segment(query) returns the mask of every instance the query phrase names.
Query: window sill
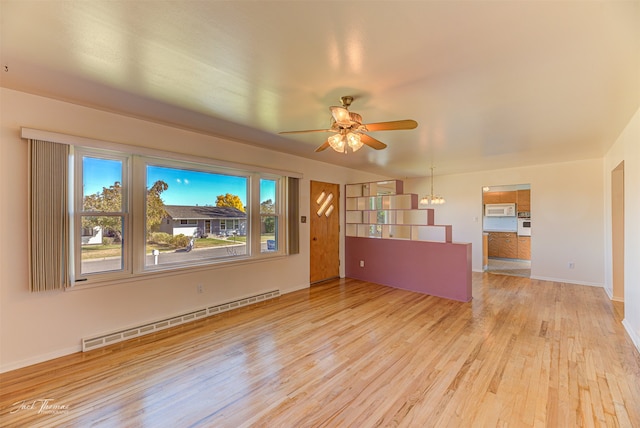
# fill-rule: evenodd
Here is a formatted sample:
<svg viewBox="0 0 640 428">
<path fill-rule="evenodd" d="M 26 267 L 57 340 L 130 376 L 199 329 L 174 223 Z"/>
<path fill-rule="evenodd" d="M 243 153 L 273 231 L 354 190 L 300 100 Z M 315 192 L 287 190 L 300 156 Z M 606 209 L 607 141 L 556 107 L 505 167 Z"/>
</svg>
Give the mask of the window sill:
<svg viewBox="0 0 640 428">
<path fill-rule="evenodd" d="M 74 285 L 65 288 L 65 291 L 76 291 L 89 289 L 98 287 L 123 284 L 127 283 L 179 275 L 183 275 L 189 273 L 209 271 L 244 265 L 248 265 L 283 259 L 288 255 L 279 253 L 275 254 L 264 255 L 242 259 L 237 259 L 197 264 L 187 266 L 159 268 L 121 276 L 116 278 L 94 279 L 92 282 L 90 277 L 87 281 L 76 282 Z"/>
</svg>

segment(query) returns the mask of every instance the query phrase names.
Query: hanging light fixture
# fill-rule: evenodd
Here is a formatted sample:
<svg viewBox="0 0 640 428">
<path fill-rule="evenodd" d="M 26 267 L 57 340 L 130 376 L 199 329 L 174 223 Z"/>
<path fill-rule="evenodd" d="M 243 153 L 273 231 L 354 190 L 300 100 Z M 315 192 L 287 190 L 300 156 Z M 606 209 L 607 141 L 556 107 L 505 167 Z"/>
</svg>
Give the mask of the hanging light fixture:
<svg viewBox="0 0 640 428">
<path fill-rule="evenodd" d="M 359 150 L 363 145 L 361 138 L 359 133 L 352 132 L 341 129 L 340 132 L 333 135 L 328 138 L 328 142 L 331 148 L 337 152 L 342 153 L 347 153 L 347 146 L 351 148 L 353 152 Z"/>
<path fill-rule="evenodd" d="M 434 190 L 434 176 L 433 172 L 435 167 L 431 167 L 431 191 L 429 195 L 425 195 L 420 201 L 421 204 L 429 205 L 427 204 L 438 205 L 443 204 L 447 201 L 441 196 L 435 195 Z"/>
</svg>

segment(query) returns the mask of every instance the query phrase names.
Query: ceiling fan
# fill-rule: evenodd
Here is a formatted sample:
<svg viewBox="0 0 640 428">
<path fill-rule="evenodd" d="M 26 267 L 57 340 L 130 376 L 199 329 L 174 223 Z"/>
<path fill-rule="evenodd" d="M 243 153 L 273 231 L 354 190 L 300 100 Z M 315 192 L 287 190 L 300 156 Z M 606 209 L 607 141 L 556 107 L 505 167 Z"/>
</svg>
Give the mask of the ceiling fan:
<svg viewBox="0 0 640 428">
<path fill-rule="evenodd" d="M 331 114 L 331 125 L 329 129 L 304 130 L 296 131 L 287 131 L 281 132 L 278 134 L 310 133 L 315 132 L 328 132 L 335 133 L 314 151 L 318 152 L 322 151 L 330 147 L 341 153 L 346 153 L 349 146 L 354 152 L 366 145 L 374 149 L 379 150 L 386 148 L 386 144 L 368 135 L 367 132 L 371 132 L 389 130 L 403 130 L 416 128 L 419 124 L 414 120 L 403 120 L 382 122 L 363 124 L 361 115 L 349 111 L 348 108 L 355 99 L 351 96 L 344 96 L 340 98 L 342 106 L 333 106 L 329 107 Z"/>
</svg>

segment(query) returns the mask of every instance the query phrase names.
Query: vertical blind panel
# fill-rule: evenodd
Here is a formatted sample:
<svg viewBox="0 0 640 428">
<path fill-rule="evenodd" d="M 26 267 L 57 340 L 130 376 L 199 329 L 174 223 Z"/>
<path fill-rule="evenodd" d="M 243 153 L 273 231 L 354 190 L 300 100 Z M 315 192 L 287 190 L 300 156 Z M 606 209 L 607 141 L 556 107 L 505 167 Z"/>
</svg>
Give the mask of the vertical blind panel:
<svg viewBox="0 0 640 428">
<path fill-rule="evenodd" d="M 289 233 L 288 236 L 288 254 L 299 254 L 300 250 L 299 241 L 299 223 L 298 219 L 299 215 L 299 178 L 288 177 L 287 184 L 287 194 L 288 208 L 287 217 L 288 225 L 287 229 Z"/>
<path fill-rule="evenodd" d="M 30 291 L 35 292 L 64 289 L 69 284 L 68 265 L 69 250 L 68 245 L 69 226 L 68 205 L 68 167 L 69 145 L 60 144 L 37 140 L 30 140 L 30 234 L 29 238 L 30 254 Z"/>
</svg>

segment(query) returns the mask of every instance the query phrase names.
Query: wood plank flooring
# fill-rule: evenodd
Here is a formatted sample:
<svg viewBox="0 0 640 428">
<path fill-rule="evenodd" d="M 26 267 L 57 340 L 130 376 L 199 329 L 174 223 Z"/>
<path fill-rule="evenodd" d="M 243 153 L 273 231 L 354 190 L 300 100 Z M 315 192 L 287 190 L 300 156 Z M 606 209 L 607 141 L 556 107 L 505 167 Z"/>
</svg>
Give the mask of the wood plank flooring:
<svg viewBox="0 0 640 428">
<path fill-rule="evenodd" d="M 477 426 L 546 427 L 606 426 L 640 427 L 640 356 L 621 326 L 621 313 L 600 288 L 547 282 L 509 276 L 474 273 L 474 300 L 466 304 L 349 279 L 331 281 L 269 301 L 84 354 L 80 353 L 0 375 L 0 425 L 10 427 L 343 427 L 473 427 Z M 43 399 L 51 399 L 43 409 Z"/>
</svg>

